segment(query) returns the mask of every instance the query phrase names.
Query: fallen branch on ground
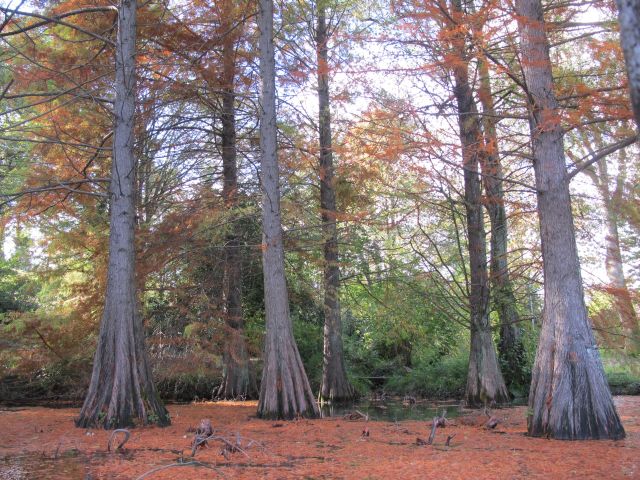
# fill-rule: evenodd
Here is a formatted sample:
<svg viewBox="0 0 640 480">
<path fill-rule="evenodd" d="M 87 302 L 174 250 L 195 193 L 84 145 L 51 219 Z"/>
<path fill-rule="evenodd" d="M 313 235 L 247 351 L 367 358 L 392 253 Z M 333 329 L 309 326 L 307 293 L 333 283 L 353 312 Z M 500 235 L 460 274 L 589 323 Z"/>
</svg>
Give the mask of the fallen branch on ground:
<svg viewBox="0 0 640 480">
<path fill-rule="evenodd" d="M 250 457 L 242 446 L 242 439 L 239 433 L 236 434 L 236 439 L 235 444 L 233 443 L 223 436 L 216 434 L 209 422 L 208 429 L 203 430 L 210 433 L 208 436 L 200 433 L 196 433 L 192 445 L 192 449 L 191 456 L 194 457 L 198 448 L 207 445 L 209 441 L 220 441 L 223 443 L 223 447 L 220 453 L 228 460 L 228 455 L 232 453 L 241 453 L 248 458 Z M 248 448 L 255 444 L 265 448 L 259 441 L 250 440 L 245 448 Z M 196 432 L 202 431 L 199 428 Z"/>
<path fill-rule="evenodd" d="M 348 413 L 343 416 L 343 419 L 348 420 L 359 420 L 363 419 L 366 421 L 370 420 L 369 419 L 368 414 L 365 414 L 357 410 L 353 411 L 355 412 Z"/>
<path fill-rule="evenodd" d="M 189 461 L 191 462 L 178 463 L 174 463 L 155 468 L 148 471 L 136 478 L 136 480 L 141 480 L 148 476 L 153 474 L 159 471 L 174 467 L 195 466 L 207 468 L 220 472 L 213 467 L 197 461 Z"/>
</svg>

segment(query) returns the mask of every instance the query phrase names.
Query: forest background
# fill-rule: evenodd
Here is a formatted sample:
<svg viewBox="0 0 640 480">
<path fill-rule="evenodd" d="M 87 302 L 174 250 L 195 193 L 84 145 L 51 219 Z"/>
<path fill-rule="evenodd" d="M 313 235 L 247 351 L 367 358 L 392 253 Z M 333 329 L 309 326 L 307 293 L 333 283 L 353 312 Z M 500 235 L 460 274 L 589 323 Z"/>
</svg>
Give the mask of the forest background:
<svg viewBox="0 0 640 480">
<path fill-rule="evenodd" d="M 434 398 L 464 397 L 468 379 L 470 327 L 474 304 L 469 251 L 470 236 L 480 233 L 490 252 L 485 263 L 493 282 L 506 270 L 511 285 L 507 303 L 493 283 L 489 317 L 500 366 L 512 397 L 527 397 L 542 313 L 542 267 L 526 95 L 521 91 L 522 59 L 518 53 L 517 28 L 509 2 L 466 2 L 460 17 L 451 16 L 445 2 L 359 2 L 355 0 L 323 2 L 327 17 L 326 60 L 318 54 L 318 3 L 284 1 L 276 10 L 279 154 L 287 284 L 294 336 L 314 393 L 320 391 L 323 379 L 323 328 L 326 316 L 325 253 L 333 224 L 340 254 L 339 312 L 347 378 L 360 395 L 374 391 Z M 225 396 L 224 368 L 230 336 L 230 270 L 240 276 L 239 307 L 252 385 L 260 378 L 265 329 L 262 251 L 256 7 L 252 2 L 146 2 L 138 8 L 136 143 L 136 280 L 154 379 L 164 400 L 210 399 Z M 106 287 L 109 232 L 108 178 L 111 167 L 114 18 L 106 1 L 91 8 L 72 0 L 7 5 L 1 30 L 0 205 L 0 401 L 82 401 L 89 381 Z M 614 1 L 558 1 L 544 2 L 557 99 L 560 103 L 576 232 L 589 310 L 610 385 L 619 392 L 640 392 L 638 355 L 639 214 L 638 148 Z M 487 152 L 498 156 L 500 173 L 483 171 L 480 229 L 469 229 L 455 70 L 466 58 L 473 95 L 498 143 L 488 143 Z M 317 99 L 320 77 L 329 77 L 335 207 L 329 217 L 319 195 L 327 176 L 318 139 L 323 124 Z M 229 188 L 228 140 L 229 100 L 232 104 L 237 185 Z M 509 236 L 503 254 L 496 251 L 495 205 L 502 205 Z M 237 396 L 254 397 L 258 389 L 249 386 Z M 457 41 L 461 33 L 466 42 L 461 53 Z M 517 350 L 504 345 L 515 338 Z M 59 13 L 83 10 L 69 17 Z"/>
</svg>

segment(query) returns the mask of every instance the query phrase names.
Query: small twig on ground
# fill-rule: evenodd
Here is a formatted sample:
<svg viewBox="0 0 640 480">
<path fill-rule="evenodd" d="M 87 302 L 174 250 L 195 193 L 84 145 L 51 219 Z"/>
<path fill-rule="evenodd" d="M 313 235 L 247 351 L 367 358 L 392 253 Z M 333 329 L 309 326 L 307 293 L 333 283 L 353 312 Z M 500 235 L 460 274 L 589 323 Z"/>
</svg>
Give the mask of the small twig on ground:
<svg viewBox="0 0 640 480">
<path fill-rule="evenodd" d="M 189 429 L 189 431 L 194 431 L 195 435 L 193 439 L 192 446 L 191 457 L 194 457 L 199 447 L 208 446 L 208 442 L 217 440 L 223 442 L 223 447 L 220 453 L 228 460 L 230 454 L 238 452 L 242 454 L 249 459 L 250 457 L 245 450 L 254 445 L 258 445 L 261 449 L 265 450 L 265 446 L 260 442 L 249 439 L 247 444 L 243 449 L 242 438 L 239 432 L 235 433 L 236 438 L 234 443 L 216 432 L 213 428 L 210 419 L 201 419 L 199 426 L 195 429 Z"/>
<path fill-rule="evenodd" d="M 266 449 L 265 445 L 261 442 L 256 440 L 250 440 L 246 447 L 247 449 L 253 447 L 251 446 L 256 445 L 264 451 Z"/>
<path fill-rule="evenodd" d="M 131 434 L 130 434 L 129 430 L 125 429 L 115 429 L 111 434 L 108 441 L 108 451 L 111 452 L 111 450 L 112 442 L 118 433 L 124 433 L 124 437 L 123 439 L 118 445 L 115 449 L 115 451 L 121 450 L 126 443 L 129 439 Z"/>
<path fill-rule="evenodd" d="M 148 476 L 165 469 L 176 467 L 193 466 L 197 466 L 211 469 L 221 474 L 219 471 L 212 466 L 196 461 L 189 461 L 191 462 L 179 463 L 174 463 L 155 468 L 148 471 L 136 478 L 136 480 L 141 480 Z"/>
<path fill-rule="evenodd" d="M 242 447 L 238 444 L 235 445 L 225 438 L 221 436 L 217 435 L 211 435 L 207 437 L 202 437 L 197 434 L 194 440 L 193 445 L 192 452 L 191 456 L 194 457 L 198 447 L 202 445 L 206 445 L 209 441 L 213 441 L 220 440 L 225 446 L 221 452 L 226 458 L 228 453 L 233 453 L 238 452 L 244 455 L 248 458 L 250 457 Z"/>
<path fill-rule="evenodd" d="M 232 453 L 237 452 L 243 453 L 249 459 L 249 455 L 241 448 L 241 438 L 238 432 L 236 435 L 236 441 L 235 445 L 230 442 L 224 438 L 220 437 L 219 440 L 221 440 L 225 445 L 220 453 L 228 460 L 228 454 Z"/>
</svg>

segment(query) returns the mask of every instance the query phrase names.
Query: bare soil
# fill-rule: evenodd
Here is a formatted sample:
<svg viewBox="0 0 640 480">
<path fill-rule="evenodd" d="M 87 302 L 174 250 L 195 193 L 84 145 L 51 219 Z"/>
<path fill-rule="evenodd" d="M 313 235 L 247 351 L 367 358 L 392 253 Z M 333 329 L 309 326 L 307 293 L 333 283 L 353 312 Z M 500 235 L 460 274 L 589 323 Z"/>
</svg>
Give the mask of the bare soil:
<svg viewBox="0 0 640 480">
<path fill-rule="evenodd" d="M 619 479 L 640 478 L 640 397 L 621 397 L 615 399 L 628 437 L 624 440 L 566 442 L 526 437 L 526 406 L 493 411 L 500 422 L 494 430 L 483 428 L 487 418 L 476 411 L 452 420 L 448 426 L 438 429 L 434 445 L 417 445 L 416 439 L 428 440 L 431 422 L 420 421 L 384 422 L 334 418 L 283 422 L 266 421 L 255 418 L 256 402 L 219 402 L 169 406 L 173 425 L 166 428 L 147 427 L 133 429 L 123 452 L 107 452 L 107 444 L 111 431 L 75 429 L 73 421 L 78 409 L 54 409 L 38 407 L 0 410 L 0 479 L 180 479 L 226 478 L 233 479 L 281 478 L 408 479 L 419 478 L 456 479 Z M 240 447 L 242 451 L 233 451 L 221 440 L 214 440 L 191 457 L 194 430 L 204 418 L 210 418 L 215 434 Z M 454 435 L 449 448 L 444 445 L 449 435 Z M 368 430 L 370 436 L 363 436 L 363 430 Z"/>
</svg>

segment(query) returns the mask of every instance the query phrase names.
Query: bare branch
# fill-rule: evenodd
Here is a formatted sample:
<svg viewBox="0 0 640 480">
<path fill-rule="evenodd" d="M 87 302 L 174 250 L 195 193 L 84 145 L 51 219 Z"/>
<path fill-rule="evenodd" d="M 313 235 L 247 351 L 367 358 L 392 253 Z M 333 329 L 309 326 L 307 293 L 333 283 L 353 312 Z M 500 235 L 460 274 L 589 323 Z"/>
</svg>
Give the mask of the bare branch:
<svg viewBox="0 0 640 480">
<path fill-rule="evenodd" d="M 591 155 L 589 159 L 584 158 L 576 164 L 575 168 L 572 172 L 568 172 L 565 176 L 564 180 L 568 182 L 580 172 L 586 169 L 595 163 L 596 163 L 605 157 L 619 150 L 627 147 L 637 142 L 640 137 L 640 135 L 633 135 L 608 146 Z"/>
<path fill-rule="evenodd" d="M 24 33 L 35 28 L 46 25 L 50 23 L 58 24 L 64 26 L 74 29 L 91 37 L 104 42 L 115 47 L 115 42 L 96 33 L 87 30 L 79 26 L 71 24 L 62 20 L 64 18 L 79 15 L 85 13 L 90 13 L 108 11 L 113 11 L 117 12 L 117 8 L 113 6 L 103 6 L 101 7 L 89 7 L 71 11 L 51 17 L 36 13 L 22 11 L 5 7 L 0 7 L 0 11 L 6 14 L 26 16 L 41 19 L 42 21 L 20 28 L 6 32 L 0 32 L 0 37 L 6 37 Z"/>
<path fill-rule="evenodd" d="M 5 98 L 8 91 L 14 82 L 14 79 L 11 79 L 7 84 L 0 95 L 0 101 Z"/>
<path fill-rule="evenodd" d="M 14 200 L 22 196 L 31 195 L 59 190 L 64 190 L 69 192 L 98 197 L 107 198 L 108 194 L 87 191 L 77 189 L 81 184 L 90 183 L 106 183 L 110 182 L 110 178 L 88 178 L 69 181 L 65 181 L 53 184 L 27 189 L 17 192 L 5 194 L 0 194 L 0 198 L 4 198 L 4 200 L 0 202 L 0 206 L 5 205 Z"/>
</svg>

